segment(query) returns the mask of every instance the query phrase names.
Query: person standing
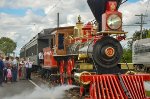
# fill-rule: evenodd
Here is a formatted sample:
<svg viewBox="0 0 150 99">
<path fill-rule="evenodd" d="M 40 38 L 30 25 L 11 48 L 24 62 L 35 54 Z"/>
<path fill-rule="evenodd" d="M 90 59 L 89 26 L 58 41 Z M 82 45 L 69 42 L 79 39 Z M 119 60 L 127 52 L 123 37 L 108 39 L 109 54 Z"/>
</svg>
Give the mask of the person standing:
<svg viewBox="0 0 150 99">
<path fill-rule="evenodd" d="M 25 62 L 26 70 L 26 78 L 27 80 L 31 80 L 32 65 L 34 63 L 30 61 L 30 60 L 29 58 L 27 62 Z"/>
<path fill-rule="evenodd" d="M 25 66 L 24 62 L 25 64 L 24 59 L 21 59 L 20 63 L 19 64 L 19 79 L 25 79 L 25 74 L 26 76 L 25 70 Z"/>
<path fill-rule="evenodd" d="M 6 57 L 4 63 L 4 67 L 5 65 L 4 70 L 4 81 L 7 82 L 7 71 L 8 67 L 10 67 L 9 57 Z"/>
<path fill-rule="evenodd" d="M 13 61 L 12 72 L 12 80 L 13 82 L 17 82 L 17 78 L 18 68 L 18 59 L 20 58 L 16 57 Z"/>
<path fill-rule="evenodd" d="M 12 73 L 10 65 L 7 70 L 7 79 L 10 84 L 12 81 Z"/>
<path fill-rule="evenodd" d="M 39 61 L 40 65 L 43 65 L 44 61 L 44 56 L 42 51 L 40 51 L 39 56 Z"/>
<path fill-rule="evenodd" d="M 0 56 L 0 87 L 2 87 L 3 78 L 3 74 L 4 64 L 2 60 L 2 56 Z"/>
</svg>

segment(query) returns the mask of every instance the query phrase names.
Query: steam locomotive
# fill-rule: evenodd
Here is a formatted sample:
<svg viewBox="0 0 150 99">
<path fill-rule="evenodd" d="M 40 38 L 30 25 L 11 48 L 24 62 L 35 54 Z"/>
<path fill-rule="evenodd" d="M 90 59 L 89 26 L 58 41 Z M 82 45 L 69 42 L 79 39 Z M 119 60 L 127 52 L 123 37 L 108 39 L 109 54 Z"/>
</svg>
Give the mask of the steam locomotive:
<svg viewBox="0 0 150 99">
<path fill-rule="evenodd" d="M 44 48 L 44 66 L 58 67 L 60 75 L 62 76 L 61 82 L 63 85 L 64 81 L 63 78 L 64 74 L 67 74 L 67 77 L 71 77 L 74 72 L 76 73 L 80 73 L 84 71 L 88 72 L 90 75 L 90 73 L 101 74 L 110 74 L 117 73 L 121 72 L 120 68 L 118 65 L 121 59 L 123 51 L 120 41 L 125 39 L 126 35 L 125 34 L 127 33 L 122 30 L 122 13 L 117 10 L 121 1 L 119 0 L 116 2 L 117 1 L 100 0 L 102 1 L 96 0 L 95 2 L 92 0 L 88 0 L 88 3 L 99 25 L 96 25 L 90 22 L 84 25 L 82 21 L 80 15 L 78 18 L 78 22 L 77 22 L 75 27 L 62 27 L 54 29 L 54 31 L 50 34 L 53 35 L 53 47 L 51 48 Z M 97 9 L 92 5 L 96 5 L 99 9 L 97 10 L 101 13 L 98 14 L 96 13 Z M 104 4 L 99 8 L 99 7 L 96 3 L 100 4 Z M 67 83 L 72 84 L 71 79 Z M 98 16 L 101 14 L 103 16 Z"/>
<path fill-rule="evenodd" d="M 123 53 L 123 49 L 120 42 L 126 38 L 126 33 L 122 29 L 122 13 L 118 11 L 118 9 L 122 1 L 123 0 L 87 0 L 88 3 L 95 17 L 97 24 L 93 24 L 91 21 L 84 25 L 79 15 L 78 20 L 76 26 L 72 26 L 55 28 L 50 32 L 50 47 L 43 48 L 44 54 L 44 64 L 42 67 L 49 76 L 50 74 L 50 78 L 56 78 L 60 84 L 78 84 L 80 87 L 80 96 L 89 99 L 149 99 L 145 93 L 144 86 L 143 82 L 150 80 L 150 75 L 145 74 L 137 75 L 133 75 L 121 74 L 122 72 L 118 64 L 120 61 Z"/>
</svg>

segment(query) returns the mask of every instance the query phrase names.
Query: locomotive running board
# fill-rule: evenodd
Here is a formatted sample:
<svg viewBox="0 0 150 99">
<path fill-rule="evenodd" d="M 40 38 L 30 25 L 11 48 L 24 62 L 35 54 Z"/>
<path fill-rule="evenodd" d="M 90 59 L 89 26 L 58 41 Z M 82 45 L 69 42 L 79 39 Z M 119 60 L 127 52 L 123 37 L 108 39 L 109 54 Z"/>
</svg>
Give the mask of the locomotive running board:
<svg viewBox="0 0 150 99">
<path fill-rule="evenodd" d="M 111 75 L 91 75 L 82 76 L 82 79 L 88 81 L 86 80 L 90 80 L 91 81 L 89 91 L 89 97 L 84 98 L 87 99 L 150 99 L 150 97 L 147 97 L 146 94 L 144 86 L 144 81 L 150 81 L 150 75 L 146 74 L 140 75 L 120 75 L 120 77 L 119 79 L 118 75 L 113 75 L 109 74 Z M 124 89 L 122 85 L 123 84 L 125 88 Z M 123 81 L 121 81 L 119 80 L 121 79 Z M 122 82 L 122 84 L 120 83 Z M 125 90 L 126 88 L 126 92 Z"/>
</svg>

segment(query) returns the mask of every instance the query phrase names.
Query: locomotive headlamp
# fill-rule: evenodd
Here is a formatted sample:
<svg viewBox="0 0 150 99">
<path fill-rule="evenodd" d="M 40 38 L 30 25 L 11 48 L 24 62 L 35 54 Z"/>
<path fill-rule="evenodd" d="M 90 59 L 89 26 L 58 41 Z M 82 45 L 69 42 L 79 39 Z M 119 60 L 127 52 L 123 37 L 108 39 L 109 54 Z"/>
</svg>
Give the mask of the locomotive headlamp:
<svg viewBox="0 0 150 99">
<path fill-rule="evenodd" d="M 81 84 L 86 85 L 90 84 L 91 81 L 90 80 L 87 76 L 90 76 L 92 74 L 90 72 L 84 71 L 80 73 L 75 73 L 74 76 L 75 81 L 79 82 Z"/>
<path fill-rule="evenodd" d="M 117 14 L 113 14 L 109 16 L 108 16 L 107 20 L 107 24 L 110 29 L 116 30 L 120 28 L 122 24 L 122 20 L 121 19 Z"/>
</svg>

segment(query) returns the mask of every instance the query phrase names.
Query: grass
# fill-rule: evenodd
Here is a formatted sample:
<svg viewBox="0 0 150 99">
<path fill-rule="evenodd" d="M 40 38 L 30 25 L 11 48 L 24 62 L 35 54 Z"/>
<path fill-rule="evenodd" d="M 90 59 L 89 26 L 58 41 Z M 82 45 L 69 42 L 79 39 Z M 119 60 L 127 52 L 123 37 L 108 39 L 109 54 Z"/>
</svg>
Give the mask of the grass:
<svg viewBox="0 0 150 99">
<path fill-rule="evenodd" d="M 146 91 L 146 94 L 149 98 L 150 96 L 150 91 Z"/>
</svg>

